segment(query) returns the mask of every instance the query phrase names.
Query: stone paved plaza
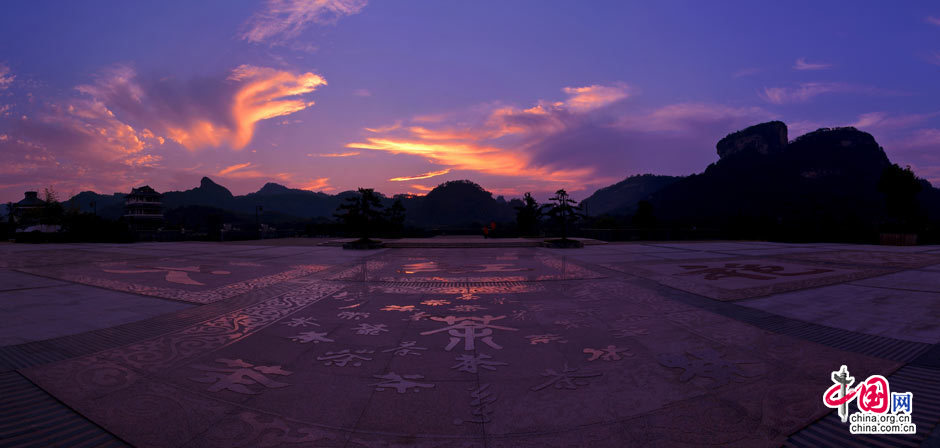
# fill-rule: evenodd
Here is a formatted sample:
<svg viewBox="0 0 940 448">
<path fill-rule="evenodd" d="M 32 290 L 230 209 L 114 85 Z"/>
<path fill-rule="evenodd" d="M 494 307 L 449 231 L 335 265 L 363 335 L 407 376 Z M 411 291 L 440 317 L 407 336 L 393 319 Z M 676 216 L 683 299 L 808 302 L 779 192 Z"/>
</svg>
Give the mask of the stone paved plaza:
<svg viewBox="0 0 940 448">
<path fill-rule="evenodd" d="M 537 248 L 406 248 L 356 252 L 316 245 L 311 239 L 267 242 L 215 243 L 0 245 L 0 446 L 122 446 L 253 447 L 257 446 L 390 447 L 852 446 L 917 446 L 937 443 L 940 407 L 940 248 L 750 242 L 611 243 L 564 250 Z M 913 391 L 916 435 L 855 437 L 821 398 L 843 363 L 859 381 L 875 373 L 888 377 L 893 391 Z"/>
</svg>

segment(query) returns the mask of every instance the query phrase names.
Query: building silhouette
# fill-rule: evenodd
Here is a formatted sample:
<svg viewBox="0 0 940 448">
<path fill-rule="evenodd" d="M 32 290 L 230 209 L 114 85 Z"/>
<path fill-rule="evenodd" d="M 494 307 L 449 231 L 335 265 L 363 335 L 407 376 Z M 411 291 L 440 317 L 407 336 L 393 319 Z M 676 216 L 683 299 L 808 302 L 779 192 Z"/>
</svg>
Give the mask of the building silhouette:
<svg viewBox="0 0 940 448">
<path fill-rule="evenodd" d="M 162 201 L 162 195 L 147 185 L 137 188 L 133 188 L 131 192 L 125 196 L 124 217 L 133 232 L 137 233 L 140 238 L 153 237 L 164 226 L 164 219 Z"/>
<path fill-rule="evenodd" d="M 38 192 L 34 191 L 28 191 L 24 193 L 25 198 L 14 204 L 12 212 L 13 221 L 15 224 L 17 232 L 55 232 L 60 229 L 60 225 L 45 221 L 48 203 L 38 197 Z"/>
</svg>

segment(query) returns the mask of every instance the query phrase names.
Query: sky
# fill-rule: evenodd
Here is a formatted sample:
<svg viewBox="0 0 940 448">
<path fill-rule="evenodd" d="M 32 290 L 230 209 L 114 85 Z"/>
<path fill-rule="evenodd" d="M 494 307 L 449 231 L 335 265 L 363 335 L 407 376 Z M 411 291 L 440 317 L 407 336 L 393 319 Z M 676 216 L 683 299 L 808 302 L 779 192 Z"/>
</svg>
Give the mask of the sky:
<svg viewBox="0 0 940 448">
<path fill-rule="evenodd" d="M 0 202 L 19 200 L 25 191 L 51 187 L 64 197 L 88 190 L 109 194 L 148 184 L 160 191 L 190 189 L 206 175 L 239 195 L 255 191 L 268 182 L 330 194 L 363 186 L 389 194 L 423 194 L 446 180 L 471 179 L 499 196 L 516 197 L 529 190 L 541 198 L 562 187 L 580 200 L 597 189 L 636 174 L 689 175 L 716 161 L 715 143 L 730 132 L 774 118 L 788 123 L 790 139 L 821 127 L 852 126 L 873 134 L 895 164 L 910 165 L 918 175 L 940 187 L 940 8 L 936 2 L 798 1 L 774 4 L 746 1 L 659 1 L 655 2 L 514 0 L 446 2 L 434 0 L 222 0 L 139 2 L 96 0 L 86 2 L 9 0 L 0 15 Z"/>
</svg>

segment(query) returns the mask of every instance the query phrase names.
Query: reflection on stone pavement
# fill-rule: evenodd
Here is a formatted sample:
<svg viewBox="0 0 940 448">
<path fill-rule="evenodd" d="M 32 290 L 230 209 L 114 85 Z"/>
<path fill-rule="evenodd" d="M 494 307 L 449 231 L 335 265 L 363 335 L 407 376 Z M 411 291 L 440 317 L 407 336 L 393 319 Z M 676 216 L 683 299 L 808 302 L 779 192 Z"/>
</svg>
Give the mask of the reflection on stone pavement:
<svg viewBox="0 0 940 448">
<path fill-rule="evenodd" d="M 816 252 L 728 255 L 728 251 L 771 250 L 769 243 L 607 245 L 567 251 L 532 248 L 481 249 L 383 250 L 354 259 L 333 248 L 264 255 L 262 247 L 241 260 L 231 246 L 212 246 L 218 253 L 203 253 L 186 243 L 167 246 L 180 252 L 174 264 L 140 255 L 127 260 L 101 260 L 94 247 L 82 248 L 82 260 L 71 264 L 19 263 L 17 271 L 119 291 L 215 306 L 252 291 L 290 284 L 283 293 L 267 296 L 181 329 L 58 362 L 20 370 L 22 374 L 75 410 L 131 444 L 146 446 L 480 446 L 689 446 L 718 445 L 780 446 L 789 436 L 831 412 L 820 400 L 833 370 L 846 363 L 859 378 L 878 373 L 889 377 L 906 362 L 838 348 L 742 321 L 734 316 L 742 310 L 772 309 L 776 299 L 799 308 L 792 295 L 901 271 L 931 275 L 936 255 L 927 253 L 878 253 L 865 259 L 841 255 L 838 245 L 819 246 Z M 926 290 L 918 300 L 923 312 L 913 316 L 902 311 L 905 295 L 895 295 L 897 319 L 923 327 L 912 340 L 901 333 L 871 333 L 920 344 L 940 342 L 940 329 L 931 326 L 940 310 L 940 293 Z M 841 320 L 864 319 L 866 309 L 852 306 L 853 296 L 813 297 L 840 302 Z M 787 317 L 782 309 L 775 317 L 792 323 L 821 322 L 836 331 L 841 327 L 823 314 Z M 611 261 L 622 255 L 657 255 L 658 261 Z M 933 428 L 922 424 L 920 440 Z"/>
</svg>

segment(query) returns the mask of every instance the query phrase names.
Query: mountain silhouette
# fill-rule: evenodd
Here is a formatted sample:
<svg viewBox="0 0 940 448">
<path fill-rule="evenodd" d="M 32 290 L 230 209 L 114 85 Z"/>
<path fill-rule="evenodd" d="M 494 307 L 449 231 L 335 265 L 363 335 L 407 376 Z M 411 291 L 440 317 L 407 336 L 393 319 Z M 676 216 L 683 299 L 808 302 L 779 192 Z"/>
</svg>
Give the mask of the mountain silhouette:
<svg viewBox="0 0 940 448">
<path fill-rule="evenodd" d="M 800 235 L 815 239 L 854 239 L 877 233 L 879 223 L 885 220 L 885 197 L 879 190 L 879 180 L 891 163 L 884 151 L 871 135 L 851 127 L 819 129 L 787 142 L 787 128 L 782 122 L 771 122 L 750 127 L 727 136 L 715 145 L 721 160 L 708 166 L 703 173 L 690 176 L 665 187 L 650 197 L 657 219 L 676 225 L 735 230 L 764 237 L 776 235 Z M 934 190 L 925 180 L 927 190 Z"/>
<path fill-rule="evenodd" d="M 414 197 L 402 202 L 407 209 L 406 216 L 406 221 L 429 227 L 466 227 L 487 224 L 492 221 L 501 222 L 511 221 L 515 219 L 514 205 L 521 205 L 521 201 L 517 204 L 510 204 L 501 197 L 497 198 L 477 184 L 468 180 L 458 180 L 444 183 L 435 188 L 422 197 Z"/>
<path fill-rule="evenodd" d="M 634 176 L 596 191 L 582 202 L 589 216 L 611 215 L 627 226 L 636 224 L 629 215 L 636 213 L 637 204 L 644 200 L 644 222 L 654 222 L 659 226 L 730 230 L 722 234 L 731 237 L 787 238 L 794 235 L 818 239 L 863 239 L 884 230 L 884 223 L 893 222 L 881 181 L 883 174 L 894 166 L 872 135 L 850 127 L 818 129 L 788 142 L 788 128 L 783 122 L 773 121 L 752 126 L 728 135 L 715 145 L 719 160 L 709 165 L 703 172 L 684 177 L 647 174 Z M 205 176 L 196 189 L 164 192 L 164 207 L 168 216 L 182 219 L 187 211 L 203 216 L 213 214 L 229 219 L 254 222 L 256 207 L 261 206 L 265 223 L 332 220 L 337 207 L 357 192 L 349 191 L 332 194 L 296 189 L 269 182 L 256 192 L 238 196 Z M 462 180 L 442 183 L 424 196 L 402 195 L 390 197 L 377 193 L 385 208 L 400 199 L 406 209 L 405 223 L 411 227 L 470 230 L 493 221 L 500 223 L 515 221 L 515 207 L 522 205 L 521 200 L 498 197 L 472 181 Z M 91 213 L 93 201 L 100 216 L 115 219 L 122 215 L 124 194 L 102 195 L 92 192 L 81 192 L 63 205 Z M 921 178 L 915 204 L 918 222 L 940 223 L 940 191 Z"/>
<path fill-rule="evenodd" d="M 581 204 L 587 214 L 595 216 L 606 214 L 617 215 L 628 215 L 634 212 L 639 201 L 648 199 L 654 193 L 682 179 L 682 177 L 674 176 L 665 176 L 649 174 L 631 176 L 618 183 L 600 189 L 587 198 L 583 200 Z"/>
</svg>

